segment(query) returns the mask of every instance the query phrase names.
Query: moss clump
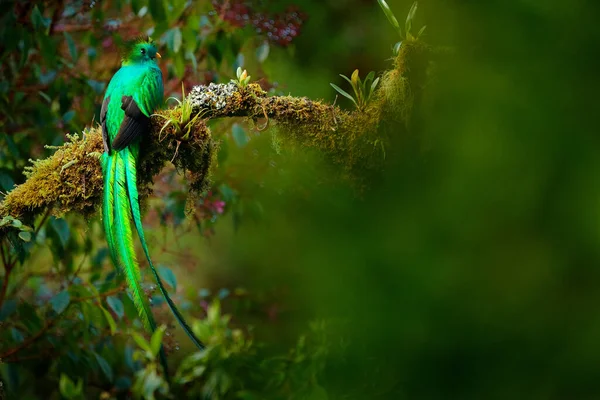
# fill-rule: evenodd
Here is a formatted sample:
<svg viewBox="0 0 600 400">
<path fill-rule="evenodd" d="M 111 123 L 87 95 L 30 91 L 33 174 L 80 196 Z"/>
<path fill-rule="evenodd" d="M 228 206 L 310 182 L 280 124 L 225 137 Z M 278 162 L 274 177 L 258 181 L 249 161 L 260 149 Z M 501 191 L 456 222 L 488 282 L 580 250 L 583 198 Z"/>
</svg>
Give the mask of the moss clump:
<svg viewBox="0 0 600 400">
<path fill-rule="evenodd" d="M 27 214 L 35 214 L 49 206 L 54 206 L 54 214 L 60 215 L 68 211 L 75 210 L 84 214 L 89 214 L 93 212 L 98 202 L 102 186 L 102 174 L 98 159 L 103 150 L 101 132 L 96 128 L 85 133 L 81 139 L 78 135 L 68 135 L 68 141 L 62 146 L 58 147 L 55 153 L 46 159 L 33 161 L 33 165 L 26 168 L 24 173 L 27 177 L 26 182 L 18 186 L 9 193 L 0 205 L 0 216 L 10 215 L 16 218 L 21 218 Z"/>
<path fill-rule="evenodd" d="M 8 193 L 0 205 L 0 218 L 9 215 L 19 219 L 30 217 L 51 206 L 53 214 L 59 216 L 70 211 L 78 212 L 87 217 L 94 213 L 100 204 L 103 187 L 103 179 L 99 159 L 103 151 L 102 137 L 100 127 L 95 127 L 85 132 L 81 138 L 77 135 L 67 135 L 68 140 L 64 145 L 57 147 L 55 153 L 46 159 L 33 161 L 33 165 L 25 169 L 27 180 Z M 177 168 L 190 171 L 191 179 L 191 191 L 199 193 L 207 187 L 208 176 L 216 146 L 204 121 L 198 120 L 194 122 L 193 133 L 187 142 L 178 144 L 168 130 L 163 131 L 159 141 L 159 133 L 163 122 L 153 116 L 150 137 L 142 140 L 142 153 L 138 166 L 138 187 L 141 201 L 151 192 L 153 177 L 161 171 L 167 161 L 172 159 Z M 182 112 L 178 108 L 159 112 L 165 114 Z M 173 158 L 177 148 L 180 156 Z"/>
</svg>

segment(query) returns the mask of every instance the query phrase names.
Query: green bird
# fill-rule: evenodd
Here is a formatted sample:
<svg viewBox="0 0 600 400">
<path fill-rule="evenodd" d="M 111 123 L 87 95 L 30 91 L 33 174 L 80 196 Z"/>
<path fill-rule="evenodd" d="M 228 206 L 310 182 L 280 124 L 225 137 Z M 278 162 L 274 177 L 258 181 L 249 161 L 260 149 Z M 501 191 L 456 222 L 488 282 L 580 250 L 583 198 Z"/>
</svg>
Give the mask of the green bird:
<svg viewBox="0 0 600 400">
<path fill-rule="evenodd" d="M 135 254 L 132 234 L 131 219 L 133 221 L 145 255 L 159 288 L 180 325 L 199 349 L 204 349 L 203 345 L 194 334 L 169 296 L 151 260 L 145 239 L 139 207 L 137 184 L 137 164 L 139 153 L 140 141 L 146 138 L 150 131 L 150 115 L 163 103 L 163 90 L 162 73 L 155 60 L 161 57 L 152 41 L 148 39 L 138 39 L 130 44 L 124 54 L 121 67 L 112 78 L 107 88 L 101 108 L 100 121 L 103 135 L 104 151 L 101 159 L 104 181 L 103 212 L 103 223 L 110 255 L 115 266 L 121 270 L 125 277 L 135 305 L 145 328 L 151 332 L 155 331 L 156 325 L 142 288 L 140 270 Z M 161 358 L 166 368 L 164 353 L 161 349 Z"/>
</svg>

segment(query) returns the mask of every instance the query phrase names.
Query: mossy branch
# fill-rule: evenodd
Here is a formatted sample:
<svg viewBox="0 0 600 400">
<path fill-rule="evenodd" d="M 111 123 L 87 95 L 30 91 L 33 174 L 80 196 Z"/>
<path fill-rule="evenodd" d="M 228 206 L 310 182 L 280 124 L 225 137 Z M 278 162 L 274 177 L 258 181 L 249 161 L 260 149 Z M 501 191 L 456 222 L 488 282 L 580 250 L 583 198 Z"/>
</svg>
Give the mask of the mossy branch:
<svg viewBox="0 0 600 400">
<path fill-rule="evenodd" d="M 175 128 L 171 126 L 161 132 L 165 120 L 157 116 L 153 117 L 150 137 L 143 140 L 138 176 L 141 197 L 147 195 L 154 176 L 171 160 L 177 168 L 191 172 L 191 190 L 198 193 L 205 189 L 217 145 L 206 125 L 208 119 L 228 117 L 245 117 L 255 121 L 263 128 L 274 121 L 280 127 L 279 132 L 289 141 L 317 149 L 342 166 L 349 175 L 361 170 L 377 168 L 383 164 L 385 147 L 390 140 L 390 130 L 380 129 L 383 123 L 395 122 L 394 129 L 406 126 L 415 100 L 424 85 L 428 59 L 429 48 L 419 41 L 406 42 L 394 62 L 394 68 L 384 73 L 379 86 L 370 105 L 363 111 L 344 111 L 337 106 L 314 100 L 289 96 L 269 96 L 256 83 L 243 86 L 234 84 L 199 86 L 194 88 L 188 97 L 194 108 L 194 113 L 202 112 L 202 117 L 194 120 L 190 135 L 182 142 L 182 138 L 177 138 Z M 8 215 L 26 222 L 49 207 L 56 216 L 72 211 L 88 216 L 96 211 L 100 203 L 103 184 L 99 158 L 103 150 L 100 126 L 96 126 L 79 135 L 68 135 L 68 140 L 64 145 L 56 147 L 56 152 L 46 159 L 34 161 L 25 171 L 27 180 L 8 193 L 0 204 L 0 220 Z M 181 106 L 158 112 L 169 119 L 181 113 Z M 8 228 L 0 228 L 0 239 L 4 236 Z"/>
</svg>

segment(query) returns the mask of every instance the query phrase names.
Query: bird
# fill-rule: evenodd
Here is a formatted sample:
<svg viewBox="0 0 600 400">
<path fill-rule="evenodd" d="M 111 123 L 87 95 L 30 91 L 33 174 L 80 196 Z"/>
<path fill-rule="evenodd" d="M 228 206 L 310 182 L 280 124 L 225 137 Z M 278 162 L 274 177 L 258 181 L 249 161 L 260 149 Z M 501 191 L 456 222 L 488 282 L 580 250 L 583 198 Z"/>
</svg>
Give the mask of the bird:
<svg viewBox="0 0 600 400">
<path fill-rule="evenodd" d="M 199 350 L 204 350 L 204 345 L 192 331 L 170 297 L 151 260 L 142 225 L 137 186 L 137 165 L 140 149 L 140 141 L 148 139 L 151 126 L 150 116 L 163 102 L 164 90 L 161 71 L 156 61 L 161 57 L 154 42 L 149 38 L 140 37 L 129 43 L 123 51 L 121 68 L 112 76 L 105 92 L 100 114 L 104 151 L 101 157 L 104 187 L 102 211 L 103 222 L 109 253 L 113 263 L 123 274 L 144 327 L 152 334 L 156 329 L 156 324 L 142 288 L 140 269 L 135 253 L 131 222 L 135 227 L 144 253 L 154 277 L 162 294 L 178 322 Z M 168 376 L 164 351 L 161 346 L 160 356 L 166 376 Z"/>
</svg>

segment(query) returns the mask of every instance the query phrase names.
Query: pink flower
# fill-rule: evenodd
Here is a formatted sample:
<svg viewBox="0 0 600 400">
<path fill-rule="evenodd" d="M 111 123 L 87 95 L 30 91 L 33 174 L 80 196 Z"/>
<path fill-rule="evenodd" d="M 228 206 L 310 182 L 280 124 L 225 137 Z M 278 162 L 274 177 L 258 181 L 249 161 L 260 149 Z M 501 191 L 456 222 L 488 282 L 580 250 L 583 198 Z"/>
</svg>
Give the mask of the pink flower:
<svg viewBox="0 0 600 400">
<path fill-rule="evenodd" d="M 214 210 L 217 214 L 223 214 L 225 205 L 226 204 L 224 201 L 220 200 L 219 201 L 215 201 L 212 205 Z"/>
</svg>

